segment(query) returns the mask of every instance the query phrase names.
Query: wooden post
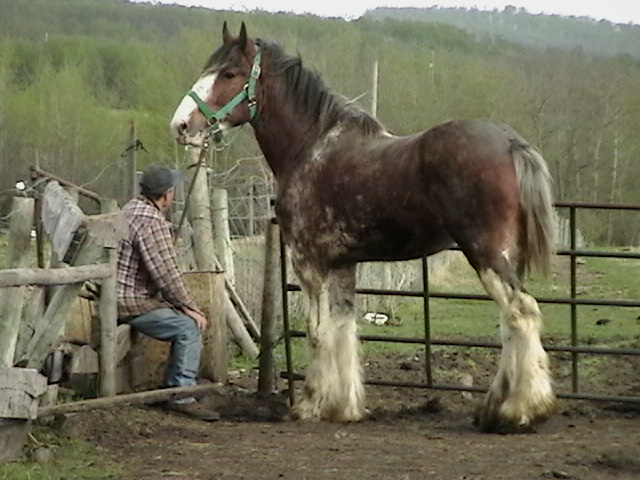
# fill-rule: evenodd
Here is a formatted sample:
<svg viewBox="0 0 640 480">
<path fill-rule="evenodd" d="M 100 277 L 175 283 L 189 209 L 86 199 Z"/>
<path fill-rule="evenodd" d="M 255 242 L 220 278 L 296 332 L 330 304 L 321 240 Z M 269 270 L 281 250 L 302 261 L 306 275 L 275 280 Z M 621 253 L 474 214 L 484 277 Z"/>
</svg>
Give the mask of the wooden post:
<svg viewBox="0 0 640 480">
<path fill-rule="evenodd" d="M 100 394 L 104 397 L 113 396 L 117 394 L 115 373 L 116 363 L 115 355 L 116 345 L 117 311 L 116 284 L 117 252 L 117 247 L 105 247 L 111 272 L 110 276 L 102 281 L 99 307 L 100 321 L 100 339 L 101 337 L 99 356 L 100 354 Z"/>
<path fill-rule="evenodd" d="M 252 182 L 249 188 L 248 209 L 248 230 L 247 235 L 251 237 L 255 235 L 255 210 L 254 206 L 255 196 L 255 184 Z"/>
<path fill-rule="evenodd" d="M 225 293 L 223 272 L 189 272 L 184 275 L 188 288 L 204 312 L 209 321 L 209 326 L 203 334 L 203 350 L 201 358 L 200 373 L 202 377 L 220 383 L 226 383 L 228 366 L 227 347 L 227 331 L 223 304 Z"/>
<path fill-rule="evenodd" d="M 269 222 L 265 238 L 265 258 L 261 324 L 259 370 L 258 389 L 259 395 L 270 395 L 275 390 L 276 378 L 273 349 L 275 348 L 276 336 L 276 302 L 279 289 L 278 275 L 279 269 L 279 231 L 276 222 Z"/>
<path fill-rule="evenodd" d="M 228 280 L 231 285 L 235 285 L 235 278 L 233 254 L 231 247 L 231 238 L 229 224 L 228 198 L 226 189 L 214 189 L 212 193 L 213 224 L 214 230 L 215 251 Z"/>
<path fill-rule="evenodd" d="M 25 357 L 26 348 L 41 318 L 43 317 L 45 309 L 45 289 L 42 287 L 34 287 L 28 298 L 27 307 L 25 310 L 23 319 L 21 323 L 15 351 L 14 359 L 17 360 Z"/>
<path fill-rule="evenodd" d="M 0 464 L 19 457 L 27 440 L 31 425 L 31 420 L 37 418 L 38 408 L 38 398 L 46 391 L 47 385 L 46 378 L 39 374 L 37 370 L 18 368 L 0 368 Z"/>
<path fill-rule="evenodd" d="M 216 271 L 216 265 L 214 249 L 213 229 L 211 217 L 211 209 L 210 205 L 208 183 L 205 165 L 199 165 L 199 151 L 195 149 L 189 150 L 196 166 L 192 170 L 192 177 L 190 181 L 192 185 L 190 194 L 186 206 L 189 220 L 193 230 L 193 243 L 196 263 L 198 270 L 207 271 Z"/>
<path fill-rule="evenodd" d="M 207 177 L 204 171 L 198 174 L 198 170 L 204 170 L 204 166 L 198 165 L 200 154 L 198 150 L 188 150 L 196 166 L 193 170 L 191 193 L 186 206 L 189 220 L 192 226 L 194 236 L 193 241 L 196 264 L 198 269 L 202 271 L 220 271 L 220 265 L 214 250 L 213 232 L 212 225 Z M 255 358 L 258 353 L 258 348 L 253 342 L 232 302 L 228 294 L 224 297 L 224 308 L 226 320 L 237 342 L 250 357 Z M 226 282 L 227 292 L 231 286 L 229 282 Z"/>
<path fill-rule="evenodd" d="M 113 220 L 118 223 L 103 236 L 103 245 L 111 275 L 102 281 L 99 307 L 100 321 L 100 349 L 99 353 L 100 363 L 100 393 L 104 398 L 117 395 L 116 372 L 116 358 L 117 300 L 116 285 L 117 255 L 117 249 L 119 241 L 126 233 L 127 226 L 125 218 L 119 216 Z M 101 208 L 103 213 L 109 213 L 118 211 L 117 203 L 113 200 L 108 200 L 102 203 Z M 132 128 L 135 135 L 135 125 Z"/>
<path fill-rule="evenodd" d="M 17 340 L 20 329 L 25 291 L 24 287 L 7 288 L 3 293 L 3 301 L 0 307 L 0 356 L 0 367 L 13 367 Z M 28 263 L 28 256 L 31 230 L 33 225 L 34 213 L 34 200 L 30 198 L 14 197 L 13 202 L 9 230 L 9 247 L 7 257 L 7 267 L 26 267 Z"/>
<path fill-rule="evenodd" d="M 371 108 L 371 112 L 372 116 L 377 117 L 378 95 L 378 85 L 379 67 L 379 63 L 377 59 L 374 62 L 372 74 L 372 87 Z"/>
<path fill-rule="evenodd" d="M 136 146 L 137 136 L 136 125 L 134 121 L 130 121 L 129 126 L 129 142 L 126 153 L 126 161 L 123 165 L 124 169 L 123 176 L 123 196 L 122 200 L 125 201 L 132 198 L 136 195 L 137 180 L 136 176 L 137 168 L 137 144 Z"/>
<path fill-rule="evenodd" d="M 227 324 L 236 342 L 242 349 L 248 357 L 254 359 L 259 356 L 259 350 L 245 326 L 229 296 L 230 295 L 224 295 L 224 310 Z"/>
</svg>

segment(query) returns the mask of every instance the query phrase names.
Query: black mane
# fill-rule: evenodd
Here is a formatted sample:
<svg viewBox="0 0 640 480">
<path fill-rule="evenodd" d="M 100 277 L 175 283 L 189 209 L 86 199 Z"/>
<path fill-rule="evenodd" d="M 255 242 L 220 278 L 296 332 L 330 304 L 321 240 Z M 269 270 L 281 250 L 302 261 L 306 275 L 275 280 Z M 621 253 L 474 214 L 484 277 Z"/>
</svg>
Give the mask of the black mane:
<svg viewBox="0 0 640 480">
<path fill-rule="evenodd" d="M 262 50 L 264 55 L 269 57 L 270 75 L 284 75 L 291 96 L 296 105 L 303 113 L 318 118 L 325 129 L 329 129 L 339 121 L 343 122 L 347 121 L 353 126 L 361 129 L 365 135 L 379 134 L 385 130 L 384 126 L 375 118 L 355 104 L 350 102 L 343 97 L 331 91 L 326 85 L 318 72 L 310 70 L 303 66 L 300 57 L 287 54 L 279 43 L 258 39 L 257 43 Z"/>
</svg>

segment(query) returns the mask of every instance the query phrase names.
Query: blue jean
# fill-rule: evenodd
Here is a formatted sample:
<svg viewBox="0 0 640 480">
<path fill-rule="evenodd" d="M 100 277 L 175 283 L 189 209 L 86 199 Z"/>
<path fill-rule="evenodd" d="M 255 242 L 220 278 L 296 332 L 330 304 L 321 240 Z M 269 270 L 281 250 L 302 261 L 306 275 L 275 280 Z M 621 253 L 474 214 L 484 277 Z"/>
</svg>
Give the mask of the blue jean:
<svg viewBox="0 0 640 480">
<path fill-rule="evenodd" d="M 164 384 L 170 387 L 195 385 L 200 363 L 202 347 L 202 335 L 194 319 L 180 311 L 169 308 L 158 308 L 137 317 L 130 317 L 123 321 L 148 336 L 164 341 L 171 342 L 171 351 L 167 367 L 165 371 Z"/>
</svg>

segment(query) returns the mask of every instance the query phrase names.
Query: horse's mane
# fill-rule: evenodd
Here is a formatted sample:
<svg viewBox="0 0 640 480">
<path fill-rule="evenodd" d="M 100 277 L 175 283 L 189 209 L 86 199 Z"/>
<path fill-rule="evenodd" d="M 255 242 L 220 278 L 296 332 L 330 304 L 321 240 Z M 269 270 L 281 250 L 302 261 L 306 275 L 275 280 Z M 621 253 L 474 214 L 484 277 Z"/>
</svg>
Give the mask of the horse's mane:
<svg viewBox="0 0 640 480">
<path fill-rule="evenodd" d="M 257 43 L 265 56 L 269 55 L 270 75 L 283 75 L 287 86 L 297 107 L 310 116 L 317 117 L 325 129 L 329 129 L 339 121 L 346 122 L 359 129 L 366 135 L 374 135 L 385 131 L 384 126 L 375 118 L 354 103 L 331 91 L 326 85 L 318 72 L 310 70 L 303 66 L 300 56 L 294 56 L 287 54 L 279 43 L 258 39 Z"/>
</svg>

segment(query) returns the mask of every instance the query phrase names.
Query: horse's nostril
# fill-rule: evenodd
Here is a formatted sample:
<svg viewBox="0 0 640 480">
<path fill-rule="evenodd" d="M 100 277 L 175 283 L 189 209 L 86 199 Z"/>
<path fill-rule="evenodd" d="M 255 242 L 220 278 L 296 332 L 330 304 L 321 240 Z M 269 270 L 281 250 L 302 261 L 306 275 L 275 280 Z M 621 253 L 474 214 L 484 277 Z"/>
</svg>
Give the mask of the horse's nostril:
<svg viewBox="0 0 640 480">
<path fill-rule="evenodd" d="M 182 121 L 178 123 L 177 128 L 178 133 L 182 134 L 186 132 L 188 128 L 187 125 L 188 124 L 184 121 Z"/>
</svg>

